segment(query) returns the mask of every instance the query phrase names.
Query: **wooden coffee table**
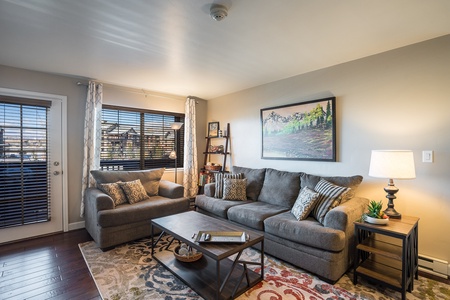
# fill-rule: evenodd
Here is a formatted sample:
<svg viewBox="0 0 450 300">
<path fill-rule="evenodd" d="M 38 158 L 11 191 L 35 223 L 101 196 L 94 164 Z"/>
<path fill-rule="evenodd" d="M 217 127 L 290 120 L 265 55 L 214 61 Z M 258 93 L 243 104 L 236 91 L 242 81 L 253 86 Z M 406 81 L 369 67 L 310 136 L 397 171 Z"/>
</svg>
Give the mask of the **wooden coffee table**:
<svg viewBox="0 0 450 300">
<path fill-rule="evenodd" d="M 152 257 L 205 299 L 233 299 L 264 279 L 264 237 L 262 233 L 250 230 L 224 220 L 213 218 L 194 211 L 190 211 L 165 217 L 158 218 L 151 220 L 152 230 Z M 180 241 L 203 253 L 202 258 L 194 262 L 181 262 L 175 258 L 173 252 L 166 247 L 161 251 L 155 252 L 154 246 L 162 235 L 155 242 L 154 227 L 161 229 L 164 234 L 168 234 Z M 195 242 L 194 235 L 200 231 L 238 231 L 248 233 L 248 240 L 242 243 L 203 243 Z M 259 262 L 246 261 L 241 258 L 243 250 L 259 243 L 261 249 Z M 256 265 L 260 267 L 260 272 L 255 272 L 249 269 L 247 265 Z M 237 254 L 233 260 L 228 257 Z"/>
</svg>

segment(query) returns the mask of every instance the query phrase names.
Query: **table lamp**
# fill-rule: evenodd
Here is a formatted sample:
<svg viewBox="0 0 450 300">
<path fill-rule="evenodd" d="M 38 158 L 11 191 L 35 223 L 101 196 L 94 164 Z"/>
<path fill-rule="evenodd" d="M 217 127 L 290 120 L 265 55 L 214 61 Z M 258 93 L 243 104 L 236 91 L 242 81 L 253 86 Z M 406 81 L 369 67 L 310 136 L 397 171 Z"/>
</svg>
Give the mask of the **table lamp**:
<svg viewBox="0 0 450 300">
<path fill-rule="evenodd" d="M 411 179 L 416 178 L 413 152 L 408 150 L 372 150 L 369 172 L 369 176 L 373 177 L 389 179 L 388 184 L 384 189 L 387 193 L 386 198 L 388 198 L 388 208 L 383 212 L 391 218 L 401 218 L 401 214 L 396 211 L 394 207 L 394 199 L 396 199 L 395 195 L 399 189 L 394 184 L 393 179 Z"/>
</svg>

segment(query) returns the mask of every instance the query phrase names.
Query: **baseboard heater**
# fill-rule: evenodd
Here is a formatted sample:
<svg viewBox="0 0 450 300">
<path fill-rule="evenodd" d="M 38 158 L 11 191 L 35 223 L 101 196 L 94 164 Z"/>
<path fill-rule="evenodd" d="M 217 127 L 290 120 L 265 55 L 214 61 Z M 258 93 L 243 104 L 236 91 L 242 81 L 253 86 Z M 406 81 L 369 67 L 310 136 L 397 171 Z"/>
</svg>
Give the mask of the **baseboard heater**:
<svg viewBox="0 0 450 300">
<path fill-rule="evenodd" d="M 449 271 L 449 266 L 447 261 L 445 261 L 423 255 L 419 255 L 418 260 L 419 270 L 434 275 L 447 279 L 448 279 Z"/>
</svg>

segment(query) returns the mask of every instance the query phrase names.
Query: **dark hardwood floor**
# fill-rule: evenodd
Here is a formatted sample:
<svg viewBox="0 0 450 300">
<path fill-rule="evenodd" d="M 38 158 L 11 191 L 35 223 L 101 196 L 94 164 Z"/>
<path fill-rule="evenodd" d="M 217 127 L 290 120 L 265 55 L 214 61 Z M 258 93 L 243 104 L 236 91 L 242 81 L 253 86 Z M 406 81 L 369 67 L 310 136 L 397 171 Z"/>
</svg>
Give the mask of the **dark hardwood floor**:
<svg viewBox="0 0 450 300">
<path fill-rule="evenodd" d="M 63 300 L 72 299 L 88 300 L 93 299 L 100 300 L 101 298 L 79 249 L 78 244 L 84 242 L 92 240 L 85 229 L 82 229 L 28 240 L 4 245 L 0 245 L 0 300 L 46 299 L 59 299 Z M 450 280 L 419 272 L 420 276 L 428 277 L 450 285 Z"/>
<path fill-rule="evenodd" d="M 4 245 L 0 245 L 0 299 L 4 300 L 29 299 L 101 299 L 101 298 L 77 244 L 92 240 L 86 230 L 82 229 L 18 242 Z"/>
</svg>

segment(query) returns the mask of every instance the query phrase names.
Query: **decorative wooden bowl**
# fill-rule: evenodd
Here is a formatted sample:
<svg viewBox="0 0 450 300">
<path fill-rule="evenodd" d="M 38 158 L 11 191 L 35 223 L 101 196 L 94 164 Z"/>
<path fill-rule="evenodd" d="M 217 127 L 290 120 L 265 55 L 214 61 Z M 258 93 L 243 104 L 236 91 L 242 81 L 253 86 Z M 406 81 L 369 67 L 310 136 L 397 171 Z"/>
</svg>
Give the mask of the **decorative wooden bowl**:
<svg viewBox="0 0 450 300">
<path fill-rule="evenodd" d="M 174 252 L 173 252 L 176 259 L 183 262 L 193 262 L 198 260 L 202 257 L 202 253 L 200 252 L 198 252 L 194 254 L 186 256 L 182 255 L 179 255 L 178 252 L 180 248 L 180 246 L 177 246 L 174 250 Z"/>
<path fill-rule="evenodd" d="M 222 167 L 223 166 L 221 166 L 205 165 L 205 169 L 207 170 L 214 171 L 220 171 Z"/>
</svg>

